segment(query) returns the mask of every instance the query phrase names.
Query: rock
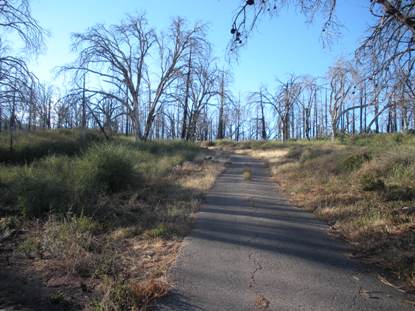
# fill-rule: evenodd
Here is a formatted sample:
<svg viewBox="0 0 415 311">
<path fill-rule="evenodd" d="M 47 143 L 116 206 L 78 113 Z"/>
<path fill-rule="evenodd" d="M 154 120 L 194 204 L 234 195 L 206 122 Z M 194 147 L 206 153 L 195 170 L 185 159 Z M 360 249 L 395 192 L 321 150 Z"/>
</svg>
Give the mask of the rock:
<svg viewBox="0 0 415 311">
<path fill-rule="evenodd" d="M 58 287 L 67 285 L 68 281 L 66 276 L 56 277 L 55 276 L 50 279 L 49 279 L 47 283 L 47 287 Z"/>
<path fill-rule="evenodd" d="M 151 250 L 147 250 L 149 251 L 145 251 L 143 254 L 143 255 L 153 257 L 155 254 L 155 252 Z"/>
</svg>

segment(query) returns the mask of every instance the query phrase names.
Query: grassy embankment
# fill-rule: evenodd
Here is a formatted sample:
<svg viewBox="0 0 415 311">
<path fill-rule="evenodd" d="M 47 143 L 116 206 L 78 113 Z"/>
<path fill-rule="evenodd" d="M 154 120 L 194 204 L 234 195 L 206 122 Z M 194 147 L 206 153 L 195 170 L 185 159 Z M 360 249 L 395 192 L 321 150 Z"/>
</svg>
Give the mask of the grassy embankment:
<svg viewBox="0 0 415 311">
<path fill-rule="evenodd" d="M 248 142 L 236 144 L 228 142 L 218 143 L 268 161 L 273 175 L 280 187 L 295 204 L 313 212 L 320 218 L 326 220 L 331 226 L 331 230 L 351 243 L 355 248 L 357 256 L 384 269 L 413 290 L 415 284 L 415 135 L 396 134 L 394 135 L 373 135 L 343 138 L 334 143 L 327 141 L 295 141 L 284 144 L 276 142 Z"/>
<path fill-rule="evenodd" d="M 9 149 L 9 137 L 4 134 L 0 135 L 0 225 L 1 269 L 18 274 L 20 278 L 36 276 L 46 287 L 53 288 L 48 299 L 53 303 L 91 310 L 120 310 L 143 309 L 154 299 L 166 293 L 169 288 L 165 276 L 167 269 L 174 259 L 181 239 L 187 234 L 190 227 L 192 212 L 198 208 L 202 195 L 212 184 L 221 168 L 221 164 L 204 160 L 205 150 L 192 143 L 174 142 L 157 142 L 135 143 L 126 138 L 116 137 L 108 143 L 98 133 L 90 131 L 83 137 L 77 131 L 61 130 L 16 135 L 13 151 Z"/>
</svg>

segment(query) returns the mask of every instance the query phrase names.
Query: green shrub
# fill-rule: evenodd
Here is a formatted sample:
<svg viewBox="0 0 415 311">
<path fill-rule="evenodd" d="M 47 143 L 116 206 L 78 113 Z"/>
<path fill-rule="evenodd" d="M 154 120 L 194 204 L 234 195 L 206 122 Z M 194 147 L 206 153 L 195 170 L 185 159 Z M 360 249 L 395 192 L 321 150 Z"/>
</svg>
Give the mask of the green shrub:
<svg viewBox="0 0 415 311">
<path fill-rule="evenodd" d="M 385 191 L 382 193 L 385 200 L 390 201 L 409 201 L 415 199 L 415 189 L 411 187 L 405 186 L 401 186 L 394 185 L 387 187 Z"/>
<path fill-rule="evenodd" d="M 62 212 L 66 211 L 72 201 L 72 192 L 67 183 L 58 175 L 54 175 L 49 172 L 31 167 L 25 167 L 20 173 L 15 183 L 17 198 L 17 203 L 23 215 L 30 217 L 40 217 L 50 212 Z"/>
<path fill-rule="evenodd" d="M 40 243 L 38 239 L 34 237 L 29 237 L 21 242 L 17 247 L 17 252 L 26 256 L 26 257 L 33 258 L 38 256 L 40 252 Z"/>
<path fill-rule="evenodd" d="M 130 187 L 136 184 L 140 179 L 134 167 L 134 163 L 132 159 L 129 155 L 129 150 L 125 147 L 118 145 L 104 144 L 106 145 L 97 145 L 90 149 L 88 151 L 77 163 L 77 168 L 79 176 L 79 186 L 84 193 L 97 194 L 101 192 L 106 193 L 113 193 L 128 189 Z"/>
<path fill-rule="evenodd" d="M 292 146 L 294 147 L 290 147 L 286 156 L 287 158 L 295 160 L 299 160 L 301 156 L 303 153 L 303 147 L 299 146 Z"/>
<path fill-rule="evenodd" d="M 162 223 L 163 224 L 160 224 L 154 228 L 147 231 L 146 234 L 149 238 L 166 238 L 170 236 L 171 234 L 171 233 L 168 226 L 166 224 Z"/>
<path fill-rule="evenodd" d="M 57 305 L 57 304 L 61 305 L 65 305 L 68 304 L 68 301 L 67 301 L 65 296 L 63 292 L 59 291 L 58 292 L 52 293 L 49 297 L 49 301 L 53 304 Z"/>
<path fill-rule="evenodd" d="M 303 163 L 307 161 L 311 160 L 328 155 L 332 153 L 333 151 L 334 150 L 319 147 L 315 148 L 317 147 L 312 148 L 308 147 L 304 149 L 304 150 L 301 154 L 299 161 Z"/>
<path fill-rule="evenodd" d="M 404 155 L 394 159 L 391 161 L 390 166 L 387 173 L 388 173 L 389 177 L 398 181 L 414 180 L 415 176 L 415 154 L 410 154 L 412 155 Z"/>
<path fill-rule="evenodd" d="M 137 308 L 137 302 L 129 286 L 125 284 L 116 284 L 112 289 L 110 292 L 110 300 L 116 307 L 115 311 L 116 310 L 133 310 Z"/>
<path fill-rule="evenodd" d="M 313 154 L 313 150 L 309 149 L 311 148 L 306 148 L 302 153 L 299 159 L 301 161 L 299 162 L 304 162 L 313 158 L 314 158 Z"/>
<path fill-rule="evenodd" d="M 11 167 L 7 166 L 0 166 L 0 208 L 4 210 L 9 210 L 7 211 L 15 210 L 16 200 L 16 190 L 13 186 L 15 179 L 16 181 L 17 170 Z"/>
<path fill-rule="evenodd" d="M 129 285 L 125 283 L 117 282 L 112 284 L 111 284 L 104 298 L 100 301 L 93 301 L 88 309 L 91 311 L 119 311 L 123 310 L 127 311 L 134 310 L 142 310 L 138 306 L 138 300 L 136 296 Z"/>
<path fill-rule="evenodd" d="M 360 188 L 364 191 L 381 191 L 385 189 L 385 183 L 379 178 L 373 174 L 365 174 L 360 177 L 359 185 L 360 183 Z"/>
<path fill-rule="evenodd" d="M 405 135 L 401 133 L 396 133 L 395 135 L 394 133 L 393 139 L 396 143 L 400 144 L 404 141 L 404 137 Z"/>
<path fill-rule="evenodd" d="M 366 151 L 348 155 L 344 159 L 339 161 L 338 163 L 338 167 L 339 171 L 349 173 L 357 170 L 360 169 L 364 162 L 368 162 L 372 159 L 372 155 L 368 152 Z"/>
</svg>

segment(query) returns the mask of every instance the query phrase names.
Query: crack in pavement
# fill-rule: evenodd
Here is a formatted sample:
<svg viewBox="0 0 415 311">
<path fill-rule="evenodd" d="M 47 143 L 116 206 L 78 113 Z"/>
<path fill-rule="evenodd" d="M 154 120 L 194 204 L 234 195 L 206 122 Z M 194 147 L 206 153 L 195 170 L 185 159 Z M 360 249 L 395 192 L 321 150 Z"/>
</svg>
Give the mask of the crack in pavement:
<svg viewBox="0 0 415 311">
<path fill-rule="evenodd" d="M 412 296 L 398 292 L 378 281 L 375 275 L 349 259 L 346 255 L 350 250 L 347 245 L 327 235 L 328 226 L 315 219 L 313 215 L 292 206 L 275 191 L 275 186 L 269 176 L 269 171 L 260 161 L 240 155 L 233 155 L 231 163 L 217 180 L 214 186 L 209 192 L 194 225 L 192 232 L 179 255 L 171 279 L 177 283 L 174 293 L 157 303 L 156 310 L 167 311 L 181 310 L 186 311 L 247 311 L 260 310 L 297 311 L 302 310 L 337 311 L 364 311 L 368 310 L 387 311 L 395 310 L 406 311 L 414 311 L 413 305 L 408 302 Z M 243 179 L 242 171 L 247 165 L 251 167 L 253 178 L 248 181 Z M 371 298 L 371 296 L 381 296 L 382 299 Z M 379 295 L 379 290 L 385 294 Z"/>
<path fill-rule="evenodd" d="M 259 271 L 263 269 L 263 267 L 258 260 L 254 257 L 254 254 L 255 253 L 251 252 L 248 257 L 250 262 L 251 260 L 255 266 L 255 269 L 251 272 L 250 273 L 251 277 L 251 281 L 249 287 L 250 288 L 254 288 L 255 284 L 256 286 L 255 274 Z"/>
<path fill-rule="evenodd" d="M 255 300 L 255 310 L 265 310 L 269 308 L 270 302 L 258 289 L 256 285 L 257 285 L 255 277 L 256 273 L 264 269 L 263 265 L 261 264 L 256 255 L 256 253 L 260 253 L 258 250 L 257 251 L 253 251 L 248 254 L 248 261 L 254 264 L 254 270 L 250 272 L 250 280 L 249 287 L 255 294 L 256 299 Z M 256 210 L 258 210 L 255 203 L 255 197 L 251 196 L 249 199 L 252 207 L 254 211 L 253 210 L 252 216 L 255 217 Z M 253 238 L 249 239 L 250 242 L 254 243 L 258 236 L 256 233 Z"/>
</svg>

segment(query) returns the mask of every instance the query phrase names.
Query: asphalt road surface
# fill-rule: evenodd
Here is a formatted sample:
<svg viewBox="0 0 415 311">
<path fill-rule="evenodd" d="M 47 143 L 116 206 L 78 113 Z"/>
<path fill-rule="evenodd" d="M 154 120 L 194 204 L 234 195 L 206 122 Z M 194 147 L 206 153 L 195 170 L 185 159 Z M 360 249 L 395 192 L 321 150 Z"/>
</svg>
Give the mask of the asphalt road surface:
<svg viewBox="0 0 415 311">
<path fill-rule="evenodd" d="M 393 288 L 385 285 L 377 279 L 377 275 L 366 267 L 349 259 L 349 250 L 346 244 L 331 237 L 327 233 L 328 227 L 311 214 L 289 205 L 277 192 L 264 163 L 244 156 L 234 156 L 207 196 L 206 201 L 199 212 L 191 235 L 185 240 L 176 264 L 170 271 L 170 275 L 175 284 L 174 292 L 157 306 L 157 310 L 219 310 L 223 311 L 266 310 L 279 311 L 290 310 L 383 310 L 387 311 L 404 310 L 415 310 L 415 306 L 406 301 L 414 299 Z M 251 180 L 244 180 L 243 171 L 248 168 L 253 172 Z"/>
</svg>

